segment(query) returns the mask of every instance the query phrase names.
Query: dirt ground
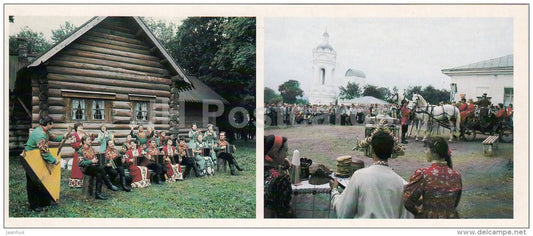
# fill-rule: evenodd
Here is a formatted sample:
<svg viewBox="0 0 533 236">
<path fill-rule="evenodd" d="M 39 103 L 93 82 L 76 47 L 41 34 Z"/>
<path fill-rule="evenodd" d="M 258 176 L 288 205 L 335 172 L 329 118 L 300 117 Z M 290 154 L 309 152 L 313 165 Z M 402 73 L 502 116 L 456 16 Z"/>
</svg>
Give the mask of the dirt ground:
<svg viewBox="0 0 533 236">
<path fill-rule="evenodd" d="M 513 143 L 499 143 L 498 148 L 493 156 L 488 157 L 483 155 L 483 147 L 481 143 L 487 136 L 478 134 L 475 141 L 454 141 L 449 144 L 451 150 L 454 169 L 462 174 L 463 188 L 462 195 L 458 210 L 461 217 L 478 219 L 489 218 L 513 218 Z M 334 171 L 336 167 L 336 158 L 345 155 L 350 155 L 354 158 L 363 160 L 366 166 L 371 164 L 372 160 L 359 151 L 352 151 L 358 137 L 359 141 L 364 138 L 364 125 L 352 126 L 312 125 L 300 125 L 293 127 L 271 128 L 265 129 L 265 135 L 274 134 L 281 135 L 288 138 L 289 148 L 289 161 L 294 150 L 299 150 L 301 157 L 313 159 L 313 164 L 324 164 Z M 429 166 L 424 153 L 425 149 L 422 142 L 416 142 L 413 138 L 409 138 L 406 146 L 405 155 L 389 161 L 390 166 L 401 176 L 407 180 L 417 168 Z M 440 133 L 444 137 L 449 137 L 449 133 Z"/>
</svg>

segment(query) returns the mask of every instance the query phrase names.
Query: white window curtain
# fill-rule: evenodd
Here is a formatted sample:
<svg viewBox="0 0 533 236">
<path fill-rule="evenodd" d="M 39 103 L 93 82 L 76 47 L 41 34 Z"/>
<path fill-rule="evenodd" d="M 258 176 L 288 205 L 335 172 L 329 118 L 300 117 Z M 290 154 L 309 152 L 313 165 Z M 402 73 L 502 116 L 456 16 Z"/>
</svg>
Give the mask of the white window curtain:
<svg viewBox="0 0 533 236">
<path fill-rule="evenodd" d="M 86 107 L 85 100 L 81 99 L 73 99 L 72 102 L 72 119 L 75 120 L 86 120 L 85 111 L 86 111 Z"/>
</svg>

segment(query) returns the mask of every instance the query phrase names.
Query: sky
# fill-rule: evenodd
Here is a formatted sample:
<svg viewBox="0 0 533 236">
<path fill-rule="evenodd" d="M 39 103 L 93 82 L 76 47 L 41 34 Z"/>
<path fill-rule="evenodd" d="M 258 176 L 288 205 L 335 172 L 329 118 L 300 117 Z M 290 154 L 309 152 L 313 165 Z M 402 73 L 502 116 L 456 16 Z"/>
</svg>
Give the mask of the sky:
<svg viewBox="0 0 533 236">
<path fill-rule="evenodd" d="M 410 86 L 432 86 L 438 89 L 449 89 L 450 79 L 440 71 L 444 69 L 451 68 L 513 54 L 513 18 L 344 18 L 265 18 L 264 61 L 264 85 L 277 91 L 280 84 L 289 80 L 299 81 L 305 97 L 311 87 L 312 65 L 312 50 L 323 41 L 322 35 L 327 29 L 330 44 L 337 53 L 335 78 L 344 78 L 344 73 L 350 68 L 363 71 L 369 84 L 392 89 L 394 85 L 402 91 Z"/>
</svg>

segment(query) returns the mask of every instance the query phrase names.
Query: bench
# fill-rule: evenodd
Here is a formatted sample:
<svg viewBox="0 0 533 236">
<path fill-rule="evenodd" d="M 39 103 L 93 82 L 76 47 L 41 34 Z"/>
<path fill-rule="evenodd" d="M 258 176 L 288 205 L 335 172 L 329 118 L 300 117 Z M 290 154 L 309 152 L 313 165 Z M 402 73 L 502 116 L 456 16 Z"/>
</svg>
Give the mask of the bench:
<svg viewBox="0 0 533 236">
<path fill-rule="evenodd" d="M 499 138 L 499 136 L 489 136 L 482 142 L 483 146 L 483 154 L 486 156 L 491 156 L 494 154 L 494 150 L 497 149 L 498 142 Z"/>
</svg>

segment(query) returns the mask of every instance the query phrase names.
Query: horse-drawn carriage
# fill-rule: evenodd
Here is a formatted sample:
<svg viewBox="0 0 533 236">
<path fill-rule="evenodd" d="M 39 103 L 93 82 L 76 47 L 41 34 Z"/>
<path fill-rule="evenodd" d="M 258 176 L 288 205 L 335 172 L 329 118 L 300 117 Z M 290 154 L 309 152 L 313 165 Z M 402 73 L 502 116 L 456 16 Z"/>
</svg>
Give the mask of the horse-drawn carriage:
<svg viewBox="0 0 533 236">
<path fill-rule="evenodd" d="M 495 135 L 499 136 L 499 140 L 502 142 L 508 143 L 513 141 L 513 126 L 511 122 L 511 118 L 506 115 L 499 117 L 496 116 L 497 108 L 491 107 L 486 108 L 484 107 L 480 108 L 478 107 L 473 113 L 466 116 L 461 124 L 461 128 L 460 137 L 464 140 L 468 140 L 470 141 L 476 139 L 476 134 Z"/>
</svg>

